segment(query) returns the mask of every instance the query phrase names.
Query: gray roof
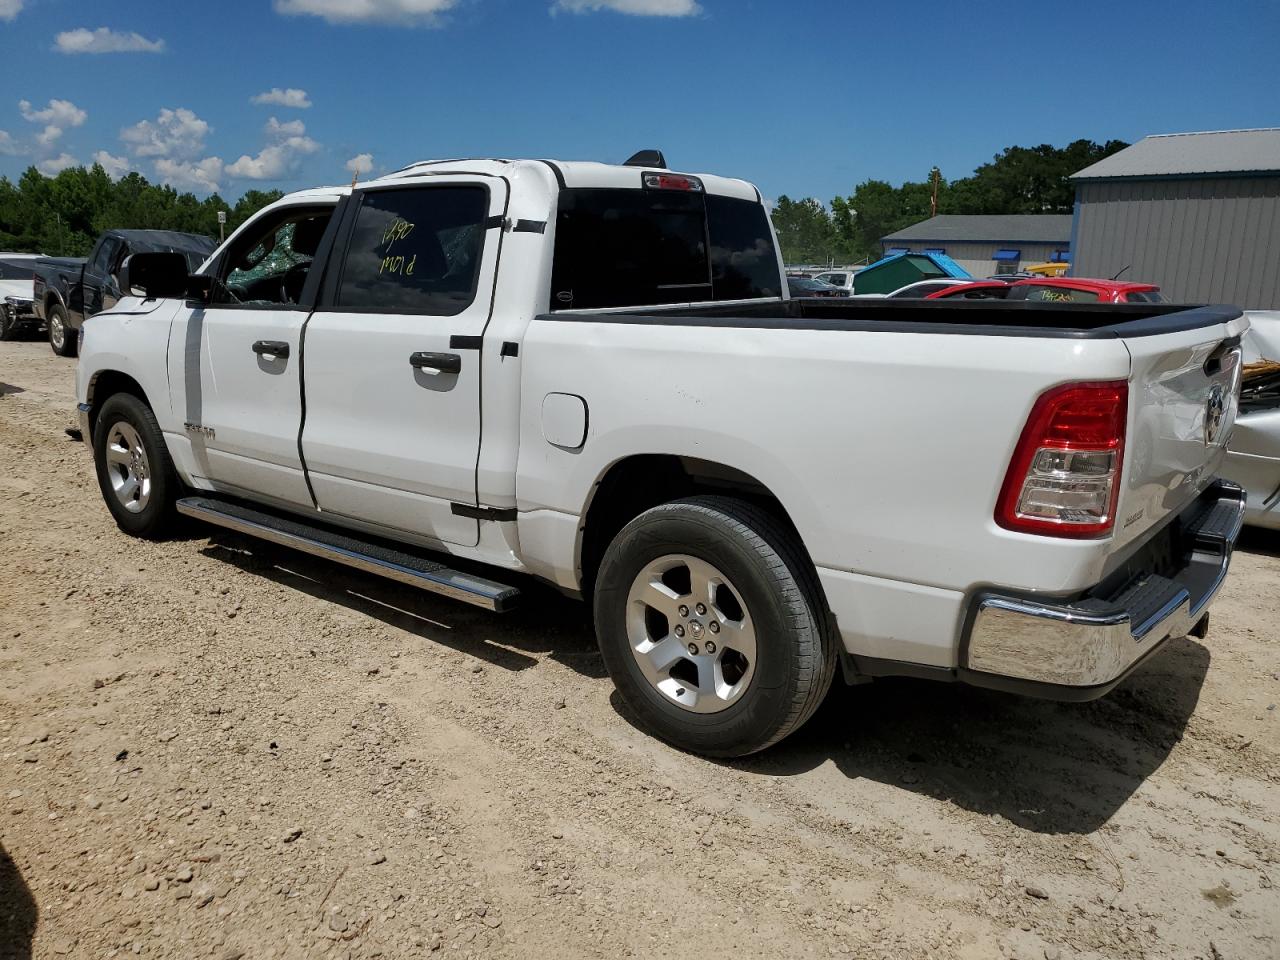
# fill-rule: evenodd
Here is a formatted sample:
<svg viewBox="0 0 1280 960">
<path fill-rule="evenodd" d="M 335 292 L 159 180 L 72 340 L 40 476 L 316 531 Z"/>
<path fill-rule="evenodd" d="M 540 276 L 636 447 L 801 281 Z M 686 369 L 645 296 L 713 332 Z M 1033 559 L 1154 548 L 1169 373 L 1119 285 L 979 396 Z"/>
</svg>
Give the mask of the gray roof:
<svg viewBox="0 0 1280 960">
<path fill-rule="evenodd" d="M 1052 214 L 1029 214 L 1025 215 L 940 215 L 920 222 L 883 237 L 882 242 L 904 241 L 919 242 L 926 241 L 988 243 L 1069 243 L 1073 216 Z"/>
<path fill-rule="evenodd" d="M 1156 177 L 1202 174 L 1280 173 L 1280 128 L 1254 129 L 1159 135 L 1148 136 L 1137 143 L 1086 168 L 1073 176 L 1073 180 Z"/>
</svg>

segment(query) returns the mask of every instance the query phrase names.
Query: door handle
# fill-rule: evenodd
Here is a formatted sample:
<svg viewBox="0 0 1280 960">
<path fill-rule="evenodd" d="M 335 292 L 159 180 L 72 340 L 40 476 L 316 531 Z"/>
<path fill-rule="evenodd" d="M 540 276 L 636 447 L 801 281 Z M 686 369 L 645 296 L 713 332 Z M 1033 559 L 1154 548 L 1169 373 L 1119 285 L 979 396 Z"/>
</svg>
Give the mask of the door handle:
<svg viewBox="0 0 1280 960">
<path fill-rule="evenodd" d="M 460 373 L 462 368 L 461 355 L 454 353 L 414 352 L 410 357 L 410 366 L 420 370 L 434 370 L 441 373 L 454 374 Z"/>
<path fill-rule="evenodd" d="M 290 354 L 290 347 L 288 342 L 259 340 L 255 342 L 252 347 L 253 352 L 261 357 L 265 356 L 274 358 L 287 359 Z"/>
</svg>

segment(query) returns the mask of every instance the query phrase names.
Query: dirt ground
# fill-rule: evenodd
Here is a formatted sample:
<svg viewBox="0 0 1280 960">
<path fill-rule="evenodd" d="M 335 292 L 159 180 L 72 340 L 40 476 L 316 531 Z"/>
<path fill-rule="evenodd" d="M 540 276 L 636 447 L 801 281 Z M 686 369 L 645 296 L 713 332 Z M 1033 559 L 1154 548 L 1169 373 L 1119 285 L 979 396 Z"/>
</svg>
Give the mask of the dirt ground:
<svg viewBox="0 0 1280 960">
<path fill-rule="evenodd" d="M 181 539 L 154 545 L 119 534 L 99 498 L 87 450 L 62 434 L 72 417 L 74 364 L 35 341 L 0 344 L 0 958 L 149 956 L 237 958 L 478 956 L 504 958 L 650 957 L 1091 958 L 1266 960 L 1280 955 L 1280 537 L 1249 536 L 1216 608 L 1208 641 L 1180 640 L 1105 700 L 1067 706 L 924 682 L 890 681 L 835 692 L 805 729 L 768 753 L 720 764 L 675 752 L 636 728 L 603 673 L 584 606 L 536 591 L 521 613 L 498 617 L 240 537 L 193 525 Z"/>
</svg>

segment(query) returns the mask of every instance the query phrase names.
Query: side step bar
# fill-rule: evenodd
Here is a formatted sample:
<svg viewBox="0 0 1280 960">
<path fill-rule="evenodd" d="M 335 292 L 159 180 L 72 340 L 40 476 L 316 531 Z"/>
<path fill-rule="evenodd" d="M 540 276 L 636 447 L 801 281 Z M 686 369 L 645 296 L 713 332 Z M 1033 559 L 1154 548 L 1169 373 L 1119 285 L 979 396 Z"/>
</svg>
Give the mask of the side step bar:
<svg viewBox="0 0 1280 960">
<path fill-rule="evenodd" d="M 348 535 L 308 524 L 297 519 L 266 512 L 236 503 L 207 497 L 187 497 L 176 502 L 178 512 L 187 516 L 434 593 L 449 597 L 495 612 L 506 612 L 514 607 L 520 595 L 519 589 L 481 578 L 394 548 L 356 539 Z"/>
</svg>

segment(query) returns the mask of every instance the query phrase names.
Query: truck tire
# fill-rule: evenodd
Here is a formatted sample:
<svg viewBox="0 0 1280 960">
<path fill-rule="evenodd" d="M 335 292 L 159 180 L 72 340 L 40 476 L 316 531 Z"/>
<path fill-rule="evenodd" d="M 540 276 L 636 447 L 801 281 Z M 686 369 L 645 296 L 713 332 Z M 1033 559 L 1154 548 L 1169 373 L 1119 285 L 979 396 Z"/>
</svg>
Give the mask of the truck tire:
<svg viewBox="0 0 1280 960">
<path fill-rule="evenodd" d="M 815 711 L 830 687 L 836 664 L 836 634 L 812 565 L 793 535 L 766 511 L 730 497 L 700 496 L 656 506 L 630 522 L 607 548 L 596 581 L 594 609 L 597 638 L 605 664 L 624 700 L 646 726 L 680 749 L 713 757 L 737 757 L 767 748 L 800 727 Z"/>
<path fill-rule="evenodd" d="M 62 305 L 55 303 L 47 309 L 46 314 L 50 346 L 55 354 L 64 357 L 70 357 L 75 356 L 77 347 L 75 331 L 70 328 L 66 311 Z"/>
<path fill-rule="evenodd" d="M 120 528 L 132 536 L 148 539 L 159 539 L 172 529 L 176 515 L 174 505 L 180 485 L 159 426 L 151 409 L 140 399 L 130 394 L 117 393 L 106 400 L 97 417 L 93 435 L 94 460 L 101 493 L 108 508 Z"/>
<path fill-rule="evenodd" d="M 12 318 L 9 309 L 0 304 L 0 342 L 8 341 L 16 339 L 18 334 L 19 326 L 15 318 Z"/>
</svg>

